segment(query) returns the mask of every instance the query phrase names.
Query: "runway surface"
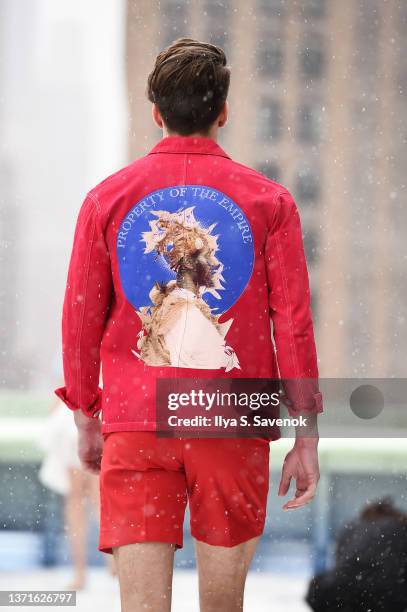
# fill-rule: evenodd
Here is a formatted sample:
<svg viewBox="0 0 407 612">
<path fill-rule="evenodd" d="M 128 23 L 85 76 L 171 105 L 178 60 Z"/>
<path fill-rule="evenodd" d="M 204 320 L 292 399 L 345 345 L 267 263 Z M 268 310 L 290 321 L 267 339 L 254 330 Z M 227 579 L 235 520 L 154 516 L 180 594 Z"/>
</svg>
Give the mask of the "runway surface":
<svg viewBox="0 0 407 612">
<path fill-rule="evenodd" d="M 249 573 L 247 584 L 244 611 L 249 612 L 309 612 L 308 606 L 302 601 L 306 587 L 306 580 L 302 577 L 283 574 L 258 573 L 254 571 Z M 109 575 L 104 569 L 92 568 L 89 572 L 88 582 L 86 588 L 77 594 L 77 608 L 66 608 L 82 612 L 87 612 L 94 610 L 101 612 L 120 612 L 119 594 L 117 580 Z M 69 568 L 61 568 L 53 570 L 40 570 L 16 573 L 2 572 L 0 578 L 0 590 L 61 590 L 65 588 L 70 578 Z M 195 571 L 181 570 L 176 570 L 174 574 L 172 612 L 199 612 L 197 575 Z M 29 606 L 29 610 L 50 610 L 50 607 Z M 2 607 L 4 609 L 16 610 L 21 608 L 12 607 L 8 608 Z M 63 610 L 59 607 L 54 609 Z"/>
</svg>

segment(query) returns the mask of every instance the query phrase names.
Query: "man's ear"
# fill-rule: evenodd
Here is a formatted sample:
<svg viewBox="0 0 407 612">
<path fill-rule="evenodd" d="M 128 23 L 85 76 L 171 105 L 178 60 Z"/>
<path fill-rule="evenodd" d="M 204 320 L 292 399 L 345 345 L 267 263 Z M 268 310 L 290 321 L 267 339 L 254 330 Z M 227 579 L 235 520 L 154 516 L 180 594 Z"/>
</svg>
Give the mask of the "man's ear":
<svg viewBox="0 0 407 612">
<path fill-rule="evenodd" d="M 157 105 L 153 103 L 152 108 L 152 116 L 154 121 L 159 128 L 163 128 L 163 121 Z"/>
<path fill-rule="evenodd" d="M 218 127 L 222 127 L 227 123 L 228 117 L 228 103 L 229 102 L 225 101 L 224 105 L 219 115 L 218 120 Z"/>
</svg>

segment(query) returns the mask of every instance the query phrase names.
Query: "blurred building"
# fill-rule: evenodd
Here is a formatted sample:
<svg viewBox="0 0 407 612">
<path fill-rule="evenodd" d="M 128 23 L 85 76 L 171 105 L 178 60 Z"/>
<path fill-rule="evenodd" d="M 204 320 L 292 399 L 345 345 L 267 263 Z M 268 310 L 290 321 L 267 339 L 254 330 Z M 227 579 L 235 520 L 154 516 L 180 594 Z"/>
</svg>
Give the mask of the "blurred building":
<svg viewBox="0 0 407 612">
<path fill-rule="evenodd" d="M 406 24 L 407 4 L 392 0 L 384 2 L 377 0 L 285 0 L 160 0 L 128 0 L 127 41 L 127 69 L 131 120 L 129 157 L 133 159 L 144 154 L 162 135 L 152 122 L 150 105 L 145 96 L 146 80 L 156 54 L 174 39 L 184 35 L 208 40 L 225 48 L 232 71 L 229 124 L 221 132 L 220 144 L 237 160 L 252 166 L 286 186 L 295 196 L 301 212 L 305 245 L 310 270 L 321 377 L 373 377 L 404 376 L 403 349 L 406 342 L 406 246 L 405 237 L 407 214 L 404 203 L 406 152 L 406 98 L 402 96 L 407 80 L 405 58 L 407 54 Z"/>
</svg>

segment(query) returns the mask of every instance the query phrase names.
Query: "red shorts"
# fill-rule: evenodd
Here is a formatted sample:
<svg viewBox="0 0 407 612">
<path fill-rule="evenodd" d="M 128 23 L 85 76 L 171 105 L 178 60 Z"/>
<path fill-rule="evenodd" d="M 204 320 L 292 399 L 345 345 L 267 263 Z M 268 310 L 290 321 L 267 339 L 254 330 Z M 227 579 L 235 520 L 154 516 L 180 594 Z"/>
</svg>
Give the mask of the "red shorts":
<svg viewBox="0 0 407 612">
<path fill-rule="evenodd" d="M 155 432 L 129 431 L 105 434 L 100 480 L 101 502 L 101 516 L 99 550 L 111 554 L 112 548 L 133 543 L 150 541 L 175 543 L 177 549 L 183 547 L 183 524 L 186 505 L 189 500 L 191 536 L 212 545 L 231 547 L 261 534 L 264 528 L 269 481 L 269 440 L 260 438 L 159 438 Z"/>
</svg>

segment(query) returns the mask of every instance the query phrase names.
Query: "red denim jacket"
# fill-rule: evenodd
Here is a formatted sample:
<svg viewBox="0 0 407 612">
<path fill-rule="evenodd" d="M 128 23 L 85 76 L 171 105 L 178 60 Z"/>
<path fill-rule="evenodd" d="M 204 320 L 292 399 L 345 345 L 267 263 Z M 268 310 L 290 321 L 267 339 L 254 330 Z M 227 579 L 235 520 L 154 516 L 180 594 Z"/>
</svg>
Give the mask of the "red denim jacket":
<svg viewBox="0 0 407 612">
<path fill-rule="evenodd" d="M 156 429 L 155 385 L 160 377 L 318 379 L 318 372 L 310 300 L 309 282 L 298 209 L 288 189 L 260 173 L 235 161 L 211 138 L 186 136 L 164 137 L 146 155 L 104 180 L 87 194 L 78 215 L 69 266 L 62 316 L 62 336 L 65 385 L 54 391 L 72 410 L 81 409 L 87 416 L 102 414 L 103 432 Z M 316 384 L 305 385 L 288 408 L 293 415 L 299 410 L 322 412 L 322 397 Z M 101 367 L 103 388 L 99 385 Z"/>
</svg>

